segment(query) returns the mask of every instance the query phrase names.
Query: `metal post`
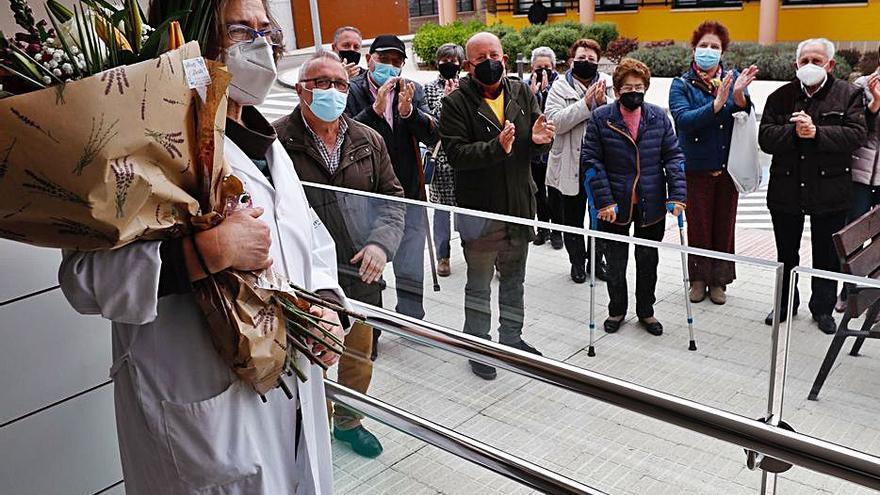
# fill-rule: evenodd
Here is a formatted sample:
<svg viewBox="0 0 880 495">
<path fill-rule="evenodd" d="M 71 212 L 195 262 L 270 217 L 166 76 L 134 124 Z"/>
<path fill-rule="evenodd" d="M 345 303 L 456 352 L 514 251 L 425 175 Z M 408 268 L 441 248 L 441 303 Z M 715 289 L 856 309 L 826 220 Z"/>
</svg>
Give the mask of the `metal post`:
<svg viewBox="0 0 880 495">
<path fill-rule="evenodd" d="M 320 17 L 317 0 L 310 0 L 310 10 L 314 44 L 316 53 L 319 53 L 323 51 L 321 30 L 320 21 Z"/>
<path fill-rule="evenodd" d="M 522 53 L 518 53 L 517 56 L 516 62 L 517 66 L 517 70 L 518 76 L 520 80 L 523 80 L 523 74 L 524 58 Z"/>
<path fill-rule="evenodd" d="M 590 246 L 590 298 L 589 321 L 589 338 L 588 357 L 595 357 L 595 348 L 594 344 L 596 323 L 595 325 L 596 276 L 596 272 L 598 268 L 596 254 L 596 238 L 590 234 L 589 240 Z M 590 231 L 595 228 L 591 220 Z"/>
</svg>

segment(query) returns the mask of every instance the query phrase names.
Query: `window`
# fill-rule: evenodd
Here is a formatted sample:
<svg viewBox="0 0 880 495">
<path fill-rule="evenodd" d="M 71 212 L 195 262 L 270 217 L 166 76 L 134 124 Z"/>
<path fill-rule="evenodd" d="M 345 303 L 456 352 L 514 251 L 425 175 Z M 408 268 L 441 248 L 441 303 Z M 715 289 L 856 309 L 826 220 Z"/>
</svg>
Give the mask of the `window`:
<svg viewBox="0 0 880 495">
<path fill-rule="evenodd" d="M 578 5 L 578 0 L 543 0 L 544 7 L 547 7 L 548 13 L 565 13 L 567 8 L 572 8 L 576 9 Z M 515 14 L 528 14 L 529 8 L 533 5 L 533 0 L 516 0 Z"/>
<path fill-rule="evenodd" d="M 730 7 L 739 7 L 743 4 L 741 0 L 674 0 L 673 7 L 677 9 L 696 8 L 707 8 Z"/>
<path fill-rule="evenodd" d="M 410 17 L 434 16 L 439 14 L 438 4 L 438 0 L 409 0 L 409 9 Z M 466 12 L 474 10 L 474 0 L 457 0 L 457 6 L 458 12 Z"/>
<path fill-rule="evenodd" d="M 817 5 L 840 4 L 867 4 L 869 0 L 782 0 L 782 6 L 798 6 Z"/>
<path fill-rule="evenodd" d="M 596 0 L 595 10 L 598 12 L 620 11 L 637 10 L 638 8 L 639 0 Z"/>
</svg>

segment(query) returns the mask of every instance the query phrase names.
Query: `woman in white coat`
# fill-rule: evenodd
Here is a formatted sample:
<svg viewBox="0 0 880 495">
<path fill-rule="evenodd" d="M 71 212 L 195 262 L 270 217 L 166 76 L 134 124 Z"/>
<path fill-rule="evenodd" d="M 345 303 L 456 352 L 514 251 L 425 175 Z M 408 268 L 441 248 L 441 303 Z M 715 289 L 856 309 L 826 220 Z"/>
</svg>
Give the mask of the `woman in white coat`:
<svg viewBox="0 0 880 495">
<path fill-rule="evenodd" d="M 272 126 L 250 105 L 260 104 L 274 82 L 274 45 L 280 42 L 280 33 L 272 29 L 265 4 L 259 0 L 221 0 L 222 16 L 250 28 L 230 27 L 217 21 L 225 35 L 214 50 L 223 54 L 233 76 L 224 148 L 226 159 L 252 196 L 255 207 L 229 216 L 216 227 L 179 241 L 141 242 L 110 252 L 65 252 L 59 276 L 63 291 L 74 308 L 84 314 L 100 314 L 113 322 L 113 377 L 117 428 L 126 494 L 130 495 L 225 494 L 235 495 L 286 494 L 333 494 L 329 431 L 321 369 L 300 357 L 299 366 L 309 370 L 309 380 L 304 383 L 284 377 L 295 396 L 291 401 L 279 388 L 268 392 L 264 404 L 253 389 L 239 380 L 222 360 L 210 341 L 208 326 L 192 294 L 192 282 L 231 266 L 246 271 L 270 267 L 296 283 L 341 301 L 343 295 L 337 283 L 335 249 L 329 234 L 309 207 L 289 157 L 275 137 Z M 336 313 L 322 312 L 322 318 L 339 321 Z M 326 364 L 336 361 L 327 353 Z"/>
<path fill-rule="evenodd" d="M 565 225 L 583 228 L 586 212 L 587 200 L 583 175 L 585 171 L 580 170 L 580 154 L 587 121 L 595 108 L 613 100 L 613 86 L 611 76 L 598 72 L 598 63 L 601 57 L 601 46 L 593 39 L 579 39 L 569 49 L 570 68 L 561 79 L 551 86 L 546 102 L 545 113 L 548 120 L 556 123 L 557 133 L 549 155 L 546 178 L 546 185 L 559 191 L 562 196 L 562 218 Z M 570 278 L 576 283 L 584 283 L 590 268 L 587 264 L 589 257 L 583 236 L 565 233 L 564 242 L 571 264 Z M 605 280 L 605 266 L 601 254 L 601 248 L 597 248 L 596 259 L 599 265 L 596 274 L 598 278 Z"/>
</svg>

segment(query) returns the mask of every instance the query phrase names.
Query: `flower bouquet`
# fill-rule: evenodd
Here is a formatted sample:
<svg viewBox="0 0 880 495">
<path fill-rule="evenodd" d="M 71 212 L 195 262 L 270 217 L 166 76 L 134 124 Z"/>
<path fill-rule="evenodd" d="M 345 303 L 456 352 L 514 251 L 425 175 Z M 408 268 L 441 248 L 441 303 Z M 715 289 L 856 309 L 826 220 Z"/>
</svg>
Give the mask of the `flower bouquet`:
<svg viewBox="0 0 880 495">
<path fill-rule="evenodd" d="M 125 0 L 120 7 L 101 0 L 82 0 L 71 10 L 54 0 L 45 3 L 49 21 L 37 21 L 26 0 L 10 0 L 12 14 L 23 31 L 8 38 L 0 31 L 0 237 L 39 246 L 81 250 L 116 249 L 134 241 L 171 239 L 214 226 L 247 196 L 223 159 L 227 88 L 231 77 L 222 64 L 204 59 L 199 46 L 204 47 L 217 0 L 184 2 L 191 8 L 171 13 L 154 29 L 147 25 L 136 0 Z M 259 275 L 225 270 L 198 286 L 198 298 L 209 322 L 216 348 L 238 374 L 262 394 L 277 384 L 282 372 L 295 373 L 303 380 L 307 377 L 295 360 L 297 353 L 315 364 L 323 364 L 308 345 L 316 340 L 330 352 L 342 353 L 342 344 L 318 324 L 322 322 L 309 312 L 312 305 L 344 311 L 324 299 L 293 286 L 272 273 Z"/>
</svg>

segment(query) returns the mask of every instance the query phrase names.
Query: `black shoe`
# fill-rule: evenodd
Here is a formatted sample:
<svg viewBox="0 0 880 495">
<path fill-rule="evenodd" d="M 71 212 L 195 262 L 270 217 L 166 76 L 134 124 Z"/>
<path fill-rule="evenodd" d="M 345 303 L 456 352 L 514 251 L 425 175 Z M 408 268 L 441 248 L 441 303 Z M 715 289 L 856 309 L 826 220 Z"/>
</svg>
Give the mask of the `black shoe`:
<svg viewBox="0 0 880 495">
<path fill-rule="evenodd" d="M 618 331 L 623 322 L 624 318 L 617 320 L 609 318 L 604 321 L 603 325 L 605 333 L 614 333 Z"/>
<path fill-rule="evenodd" d="M 549 230 L 539 228 L 537 231 L 537 235 L 533 241 L 534 246 L 540 246 L 546 243 L 549 237 Z"/>
<path fill-rule="evenodd" d="M 836 333 L 837 326 L 835 321 L 833 317 L 829 314 L 815 314 L 815 312 L 812 316 L 818 327 L 823 333 L 830 335 Z"/>
<path fill-rule="evenodd" d="M 551 245 L 555 250 L 559 250 L 563 249 L 564 245 L 563 237 L 561 232 L 554 231 L 550 233 L 550 239 Z"/>
<path fill-rule="evenodd" d="M 375 362 L 378 356 L 378 348 L 379 338 L 382 332 L 382 331 L 377 329 L 373 329 L 372 342 L 372 348 L 370 357 L 371 361 Z"/>
<path fill-rule="evenodd" d="M 472 372 L 477 376 L 485 380 L 494 380 L 497 376 L 497 372 L 495 368 L 491 366 L 478 362 L 469 359 L 469 362 Z"/>
<path fill-rule="evenodd" d="M 535 348 L 523 340 L 521 340 L 514 344 L 508 344 L 508 346 L 517 349 L 521 350 L 525 352 L 537 355 L 542 357 L 543 354 Z"/>
<path fill-rule="evenodd" d="M 383 447 L 377 438 L 363 427 L 360 425 L 354 428 L 346 430 L 335 428 L 333 433 L 335 438 L 340 441 L 348 443 L 354 452 L 364 457 L 370 458 L 374 458 L 380 455 L 383 451 Z"/>
<path fill-rule="evenodd" d="M 771 310 L 763 322 L 768 326 L 773 326 L 773 320 L 775 311 Z M 781 314 L 778 322 L 783 323 L 787 320 L 787 314 Z M 796 306 L 793 310 L 793 313 L 796 317 L 798 313 L 798 309 Z"/>
<path fill-rule="evenodd" d="M 586 271 L 584 266 L 579 264 L 573 264 L 571 267 L 570 276 L 573 282 L 580 284 L 584 283 L 586 281 L 587 277 Z"/>
<path fill-rule="evenodd" d="M 639 322 L 644 329 L 649 333 L 654 336 L 660 336 L 663 332 L 663 326 L 659 321 L 649 322 L 639 318 Z"/>
<path fill-rule="evenodd" d="M 596 278 L 604 282 L 607 282 L 609 278 L 607 268 L 607 264 L 603 261 L 599 261 L 596 273 Z"/>
</svg>

